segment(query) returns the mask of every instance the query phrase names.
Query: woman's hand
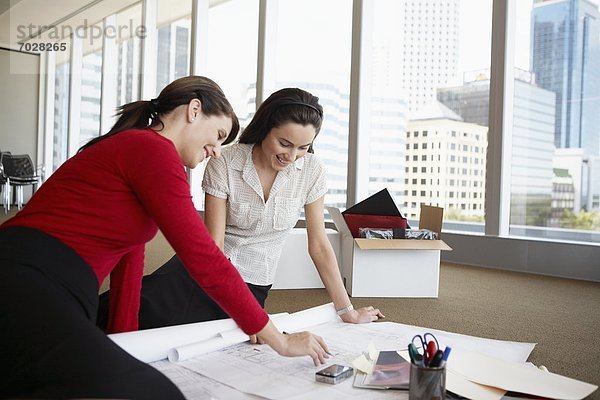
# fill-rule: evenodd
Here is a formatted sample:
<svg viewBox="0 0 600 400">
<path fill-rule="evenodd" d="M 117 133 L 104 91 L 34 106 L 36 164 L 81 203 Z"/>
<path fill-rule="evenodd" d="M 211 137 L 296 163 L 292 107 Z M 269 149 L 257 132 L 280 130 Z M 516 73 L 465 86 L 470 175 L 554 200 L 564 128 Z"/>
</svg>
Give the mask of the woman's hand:
<svg viewBox="0 0 600 400">
<path fill-rule="evenodd" d="M 324 341 L 320 336 L 314 335 L 309 332 L 304 332 L 288 334 L 283 334 L 278 331 L 270 320 L 265 327 L 255 335 L 256 342 L 268 344 L 271 347 L 279 354 L 283 356 L 294 357 L 307 355 L 312 358 L 315 366 L 325 363 L 329 352 L 328 348 Z"/>
<path fill-rule="evenodd" d="M 379 309 L 375 309 L 372 305 L 367 307 L 363 307 L 359 309 L 355 309 L 346 313 L 341 315 L 340 317 L 344 322 L 349 323 L 354 323 L 358 324 L 362 323 L 366 323 L 379 320 L 381 318 L 386 318 Z"/>
</svg>

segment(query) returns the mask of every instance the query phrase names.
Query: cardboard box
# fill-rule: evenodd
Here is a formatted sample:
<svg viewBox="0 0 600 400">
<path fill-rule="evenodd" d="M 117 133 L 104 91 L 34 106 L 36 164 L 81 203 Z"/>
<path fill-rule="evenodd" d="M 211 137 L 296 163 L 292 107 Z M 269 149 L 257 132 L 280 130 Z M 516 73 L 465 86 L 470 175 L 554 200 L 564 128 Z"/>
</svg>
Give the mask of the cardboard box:
<svg viewBox="0 0 600 400">
<path fill-rule="evenodd" d="M 353 238 L 349 229 L 339 209 L 329 206 L 327 209 L 341 235 L 340 252 L 340 266 L 342 278 L 347 291 L 352 297 L 421 297 L 434 298 L 438 297 L 439 283 L 440 251 L 453 250 L 441 240 L 381 239 L 371 239 Z M 443 208 L 422 205 L 419 229 L 429 229 L 438 233 L 440 239 L 443 213 Z"/>
</svg>

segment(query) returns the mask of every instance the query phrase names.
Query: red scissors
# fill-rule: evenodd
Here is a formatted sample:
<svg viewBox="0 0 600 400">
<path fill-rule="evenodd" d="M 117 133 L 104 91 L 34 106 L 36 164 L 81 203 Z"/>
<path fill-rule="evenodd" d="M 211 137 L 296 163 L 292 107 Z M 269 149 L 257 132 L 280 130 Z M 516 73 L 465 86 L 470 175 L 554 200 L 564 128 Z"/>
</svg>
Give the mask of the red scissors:
<svg viewBox="0 0 600 400">
<path fill-rule="evenodd" d="M 415 340 L 416 339 L 420 340 L 416 347 L 420 346 L 423 350 L 423 356 L 426 366 L 434 356 L 437 351 L 439 347 L 439 344 L 436 337 L 432 333 L 426 332 L 423 336 L 419 335 L 415 335 L 412 340 L 413 345 Z"/>
</svg>

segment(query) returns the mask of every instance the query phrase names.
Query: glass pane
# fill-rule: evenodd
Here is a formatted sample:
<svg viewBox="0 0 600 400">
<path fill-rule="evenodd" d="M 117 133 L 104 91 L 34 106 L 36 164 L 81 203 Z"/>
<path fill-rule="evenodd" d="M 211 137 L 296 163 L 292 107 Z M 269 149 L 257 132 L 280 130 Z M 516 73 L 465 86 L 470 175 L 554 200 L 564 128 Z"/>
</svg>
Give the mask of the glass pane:
<svg viewBox="0 0 600 400">
<path fill-rule="evenodd" d="M 479 232 L 484 232 L 485 176 L 488 122 L 489 72 L 491 48 L 491 21 L 492 1 L 456 0 L 437 2 L 429 0 L 416 0 L 401 2 L 390 0 L 373 1 L 372 19 L 371 66 L 370 122 L 369 193 L 388 188 L 402 211 L 411 219 L 418 219 L 421 203 L 444 207 L 444 229 Z M 489 70 L 483 75 L 476 71 L 482 68 Z"/>
<path fill-rule="evenodd" d="M 56 57 L 54 89 L 54 114 L 53 147 L 52 172 L 56 170 L 67 158 L 68 150 L 68 133 L 69 111 L 69 101 L 70 89 L 69 85 L 70 79 L 70 63 L 68 54 L 70 54 L 70 47 Z M 61 43 L 69 43 L 69 40 L 65 40 Z"/>
<path fill-rule="evenodd" d="M 102 82 L 102 37 L 99 37 L 94 33 L 102 30 L 102 22 L 91 27 L 83 41 L 83 51 L 81 81 L 81 106 L 80 133 L 79 144 L 80 146 L 86 143 L 90 140 L 100 135 L 101 86 Z"/>
<path fill-rule="evenodd" d="M 319 97 L 324 110 L 324 122 L 314 145 L 315 154 L 325 163 L 329 191 L 325 197 L 325 205 L 345 208 L 346 201 L 348 136 L 352 10 L 352 0 L 332 0 L 325 2 L 318 0 L 308 0 L 300 2 L 289 0 L 276 2 L 278 9 L 277 28 L 276 36 L 274 90 L 286 87 L 299 87 Z"/>
<path fill-rule="evenodd" d="M 178 78 L 189 75 L 190 69 L 191 18 L 191 7 L 192 5 L 190 0 L 179 0 L 175 1 L 167 0 L 158 0 L 157 25 L 158 29 L 157 36 L 157 82 L 156 86 L 157 94 L 169 83 Z"/>
<path fill-rule="evenodd" d="M 210 38 L 207 60 L 207 76 L 215 81 L 222 88 L 233 107 L 240 121 L 241 130 L 245 127 L 255 110 L 255 95 L 257 68 L 258 34 L 258 0 L 232 0 L 230 1 L 217 3 L 209 9 L 208 34 Z M 197 208 L 203 209 L 204 195 L 201 186 L 205 163 L 204 162 L 192 171 L 192 195 Z M 235 29 L 223 29 L 223 27 L 235 27 Z M 232 53 L 236 57 L 232 61 Z"/>
<path fill-rule="evenodd" d="M 558 0 L 550 2 L 528 0 L 518 2 L 516 19 L 517 33 L 515 52 L 515 86 L 513 104 L 513 136 L 510 227 L 510 234 L 514 236 L 540 237 L 592 242 L 600 242 L 600 135 L 598 131 L 600 124 L 600 82 L 597 72 L 600 68 L 600 13 L 596 4 L 582 0 Z"/>
<path fill-rule="evenodd" d="M 117 61 L 116 66 L 117 79 L 116 104 L 121 105 L 139 100 L 139 82 L 141 51 L 140 38 L 136 35 L 131 34 L 125 37 L 118 37 L 117 46 Z M 142 7 L 140 3 L 134 6 L 122 11 L 117 14 L 117 26 L 141 26 Z"/>
</svg>

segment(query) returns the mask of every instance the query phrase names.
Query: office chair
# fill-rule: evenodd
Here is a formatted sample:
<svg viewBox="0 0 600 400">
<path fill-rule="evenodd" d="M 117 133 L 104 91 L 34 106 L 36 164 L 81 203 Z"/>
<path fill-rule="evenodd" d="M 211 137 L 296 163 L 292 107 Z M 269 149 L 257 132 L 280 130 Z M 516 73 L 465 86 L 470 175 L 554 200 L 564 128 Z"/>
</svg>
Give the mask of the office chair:
<svg viewBox="0 0 600 400">
<path fill-rule="evenodd" d="M 4 211 L 6 215 L 10 209 L 10 197 L 11 193 L 10 180 L 8 176 L 4 173 L 4 169 L 2 164 L 0 161 L 0 175 L 1 195 Z M 1 160 L 3 153 L 0 153 L 0 160 Z"/>
<path fill-rule="evenodd" d="M 23 192 L 23 187 L 32 185 L 32 193 L 34 193 L 41 180 L 41 176 L 37 174 L 31 159 L 28 154 L 20 155 L 13 155 L 9 153 L 2 153 L 2 164 L 4 168 L 4 173 L 8 178 L 10 187 L 14 187 L 15 189 L 16 203 L 19 210 L 22 208 L 24 199 Z"/>
</svg>

